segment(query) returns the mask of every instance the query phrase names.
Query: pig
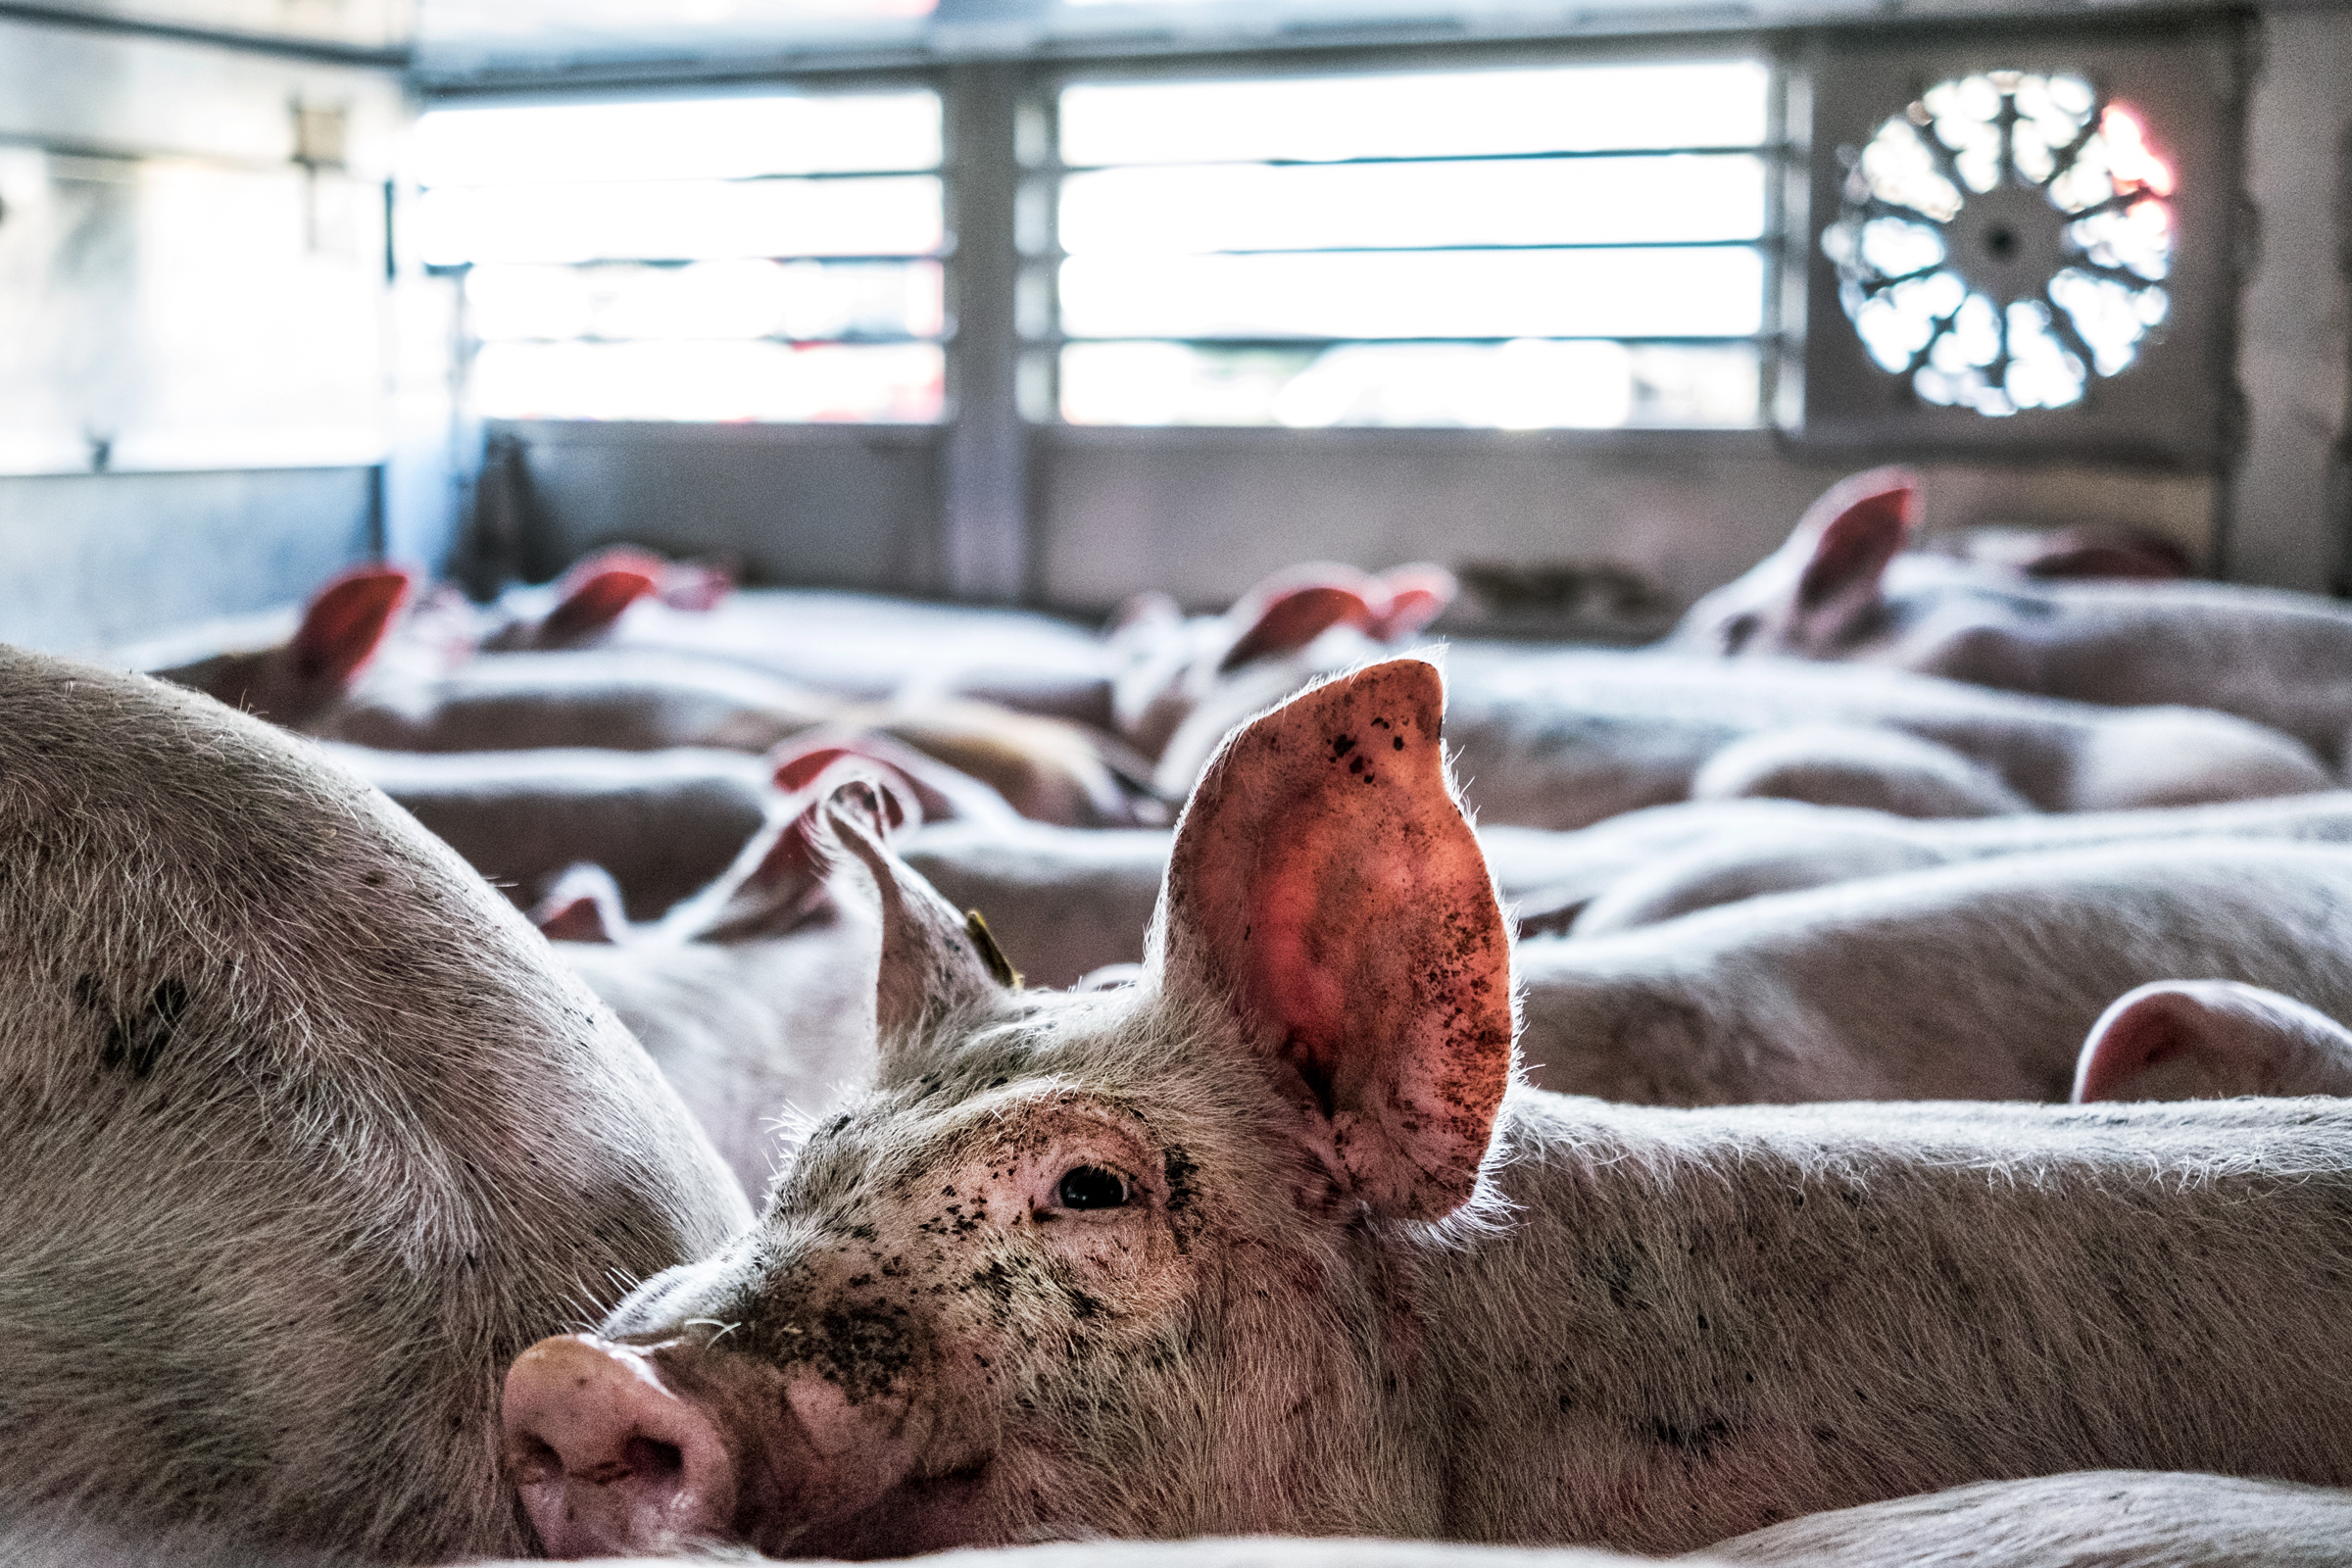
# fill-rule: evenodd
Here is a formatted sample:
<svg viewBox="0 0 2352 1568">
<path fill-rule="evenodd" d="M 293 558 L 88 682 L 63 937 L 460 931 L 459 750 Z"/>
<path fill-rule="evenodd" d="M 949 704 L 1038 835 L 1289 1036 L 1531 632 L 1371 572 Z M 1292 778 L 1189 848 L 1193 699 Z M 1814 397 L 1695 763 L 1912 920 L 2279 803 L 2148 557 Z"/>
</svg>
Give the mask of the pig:
<svg viewBox="0 0 2352 1568">
<path fill-rule="evenodd" d="M 740 664 L 845 701 L 873 702 L 901 696 L 976 698 L 1012 709 L 1107 728 L 1111 723 L 1109 667 L 1098 638 L 1084 627 L 1036 612 L 933 604 L 845 592 L 793 589 L 741 589 L 704 613 L 645 601 L 631 607 L 599 645 L 611 649 L 684 654 Z"/>
<path fill-rule="evenodd" d="M 1689 799 L 1707 764 L 1737 745 L 1747 757 L 1714 787 L 1804 790 L 1809 775 L 1829 802 L 1935 808 L 1939 797 L 1976 815 L 2015 794 L 2039 811 L 2082 811 L 2299 794 L 2329 788 L 2333 780 L 2304 746 L 2240 718 L 2180 708 L 2126 710 L 2001 693 L 1904 672 L 1833 666 L 1733 665 L 1643 652 L 1554 651 L 1455 642 L 1445 654 L 1454 700 L 1446 721 L 1467 795 L 1483 822 L 1570 830 L 1639 808 Z M 1230 726 L 1281 698 L 1319 668 L 1380 652 L 1348 628 L 1333 627 L 1295 660 L 1245 669 L 1185 720 L 1162 754 L 1153 781 L 1163 795 L 1180 796 Z M 1809 755 L 1765 738 L 1793 727 L 1807 730 Z M 1891 754 L 1886 731 L 1909 738 L 1909 760 Z M 1888 776 L 1874 790 L 1859 787 L 1874 768 Z"/>
<path fill-rule="evenodd" d="M 479 612 L 445 586 L 416 597 L 415 575 L 404 567 L 378 564 L 353 567 L 328 580 L 290 622 L 285 612 L 272 612 L 186 629 L 120 652 L 112 662 L 195 689 L 291 727 L 302 728 L 347 702 L 362 674 L 380 660 L 414 680 L 428 680 L 466 662 L 481 646 L 511 650 L 570 648 L 595 641 L 629 603 L 657 586 L 647 562 L 631 557 L 593 560 L 527 606 Z"/>
<path fill-rule="evenodd" d="M 2184 705 L 2236 714 L 2300 740 L 2342 777 L 2352 731 L 2352 609 L 2309 594 L 2213 583 L 2035 580 L 1902 551 L 1919 514 L 1919 479 L 1907 470 L 1887 467 L 1853 476 L 1824 494 L 1780 550 L 1742 577 L 1696 602 L 1670 636 L 1670 647 L 1691 655 L 1777 656 L 1871 663 L 2026 693 L 2115 706 Z"/>
<path fill-rule="evenodd" d="M 1029 815 L 1072 825 L 1125 825 L 1167 820 L 1156 800 L 1128 780 L 1146 768 L 1120 760 L 1115 742 L 1072 723 L 963 699 L 852 707 L 755 670 L 698 658 L 643 652 L 593 651 L 488 655 L 454 670 L 420 680 L 373 683 L 304 726 L 310 734 L 382 749 L 436 752 L 559 747 L 646 751 L 681 747 L 763 752 L 817 730 L 880 733 L 972 774 Z"/>
<path fill-rule="evenodd" d="M 1902 822 L 1872 811 L 1797 808 L 1775 819 L 1722 818 L 1718 826 L 1702 812 L 1688 813 L 1679 843 L 1653 835 L 1655 853 L 1640 865 L 1614 859 L 1599 862 L 1609 880 L 1591 876 L 1544 891 L 1532 901 L 1546 930 L 1570 929 L 1578 937 L 1610 935 L 1761 894 L 1795 891 L 1879 875 L 2056 849 L 2214 838 L 2240 838 L 2352 844 L 2352 792 L 2334 791 L 2269 801 L 2053 816 L 2017 816 L 1984 821 Z"/>
<path fill-rule="evenodd" d="M 517 1349 L 565 1324 L 595 1320 L 630 1284 L 715 1248 L 752 1217 L 724 1168 L 643 1053 L 478 876 L 380 796 L 283 733 L 197 695 L 144 677 L 0 648 L 0 1529 L 75 1519 L 243 1557 L 330 1550 L 349 1562 L 422 1562 L 525 1550 L 527 1529 L 499 1467 L 498 1378 Z"/>
<path fill-rule="evenodd" d="M 1120 609 L 1105 638 L 1115 669 L 1111 679 L 1112 715 L 1117 730 L 1146 757 L 1157 760 L 1188 715 L 1237 672 L 1256 664 L 1294 660 L 1334 628 L 1346 627 L 1380 645 L 1407 641 L 1448 607 L 1458 592 L 1458 582 L 1442 567 L 1424 562 L 1395 568 L 1377 577 L 1346 564 L 1319 562 L 1297 564 L 1259 581 L 1222 614 L 1186 619 L 1173 600 L 1155 591 L 1137 596 Z"/>
<path fill-rule="evenodd" d="M 734 588 L 728 571 L 706 564 L 671 562 L 633 547 L 619 546 L 598 551 L 571 564 L 549 587 L 509 590 L 484 614 L 475 640 L 484 651 L 549 650 L 591 647 L 607 639 L 623 612 L 633 604 L 650 599 L 683 612 L 708 612 L 722 602 Z"/>
<path fill-rule="evenodd" d="M 489 654 L 447 671 L 364 682 L 340 704 L 295 726 L 320 738 L 395 751 L 468 752 L 558 747 L 646 751 L 684 746 L 760 752 L 837 715 L 833 700 L 763 674 L 689 657 L 594 651 Z"/>
<path fill-rule="evenodd" d="M 2352 1476 L 2352 1355 L 2336 1331 L 2352 1304 L 2342 1218 L 2352 1200 L 2352 1106 L 2322 1101 L 2100 1106 L 1886 1104 L 1671 1109 L 1567 1099 L 1515 1083 L 1513 950 L 1489 872 L 1446 773 L 1437 669 L 1399 659 L 1313 689 L 1242 730 L 1206 772 L 1180 821 L 1145 980 L 1087 995 L 1012 989 L 959 917 L 849 810 L 825 817 L 880 919 L 873 1079 L 800 1140 L 754 1233 L 641 1287 L 592 1333 L 551 1337 L 518 1357 L 506 1380 L 507 1461 L 545 1548 L 566 1558 L 727 1539 L 775 1554 L 867 1556 L 1040 1539 L 1283 1532 L 1686 1551 L 1797 1515 L 1993 1478 L 2101 1466 L 2191 1468 L 2331 1486 Z"/>
<path fill-rule="evenodd" d="M 2217 840 L 2114 846 L 2004 858 L 1764 896 L 1609 937 L 1531 940 L 1518 953 L 1528 1025 L 1522 1044 L 1533 1081 L 1545 1088 L 1642 1103 L 1686 1104 L 1873 1099 L 2068 1099 L 2083 1035 L 2112 999 L 2139 983 L 2185 974 L 2247 981 L 2299 997 L 2335 1015 L 2352 1006 L 2352 983 L 2338 957 L 2352 947 L 2352 848 Z"/>
<path fill-rule="evenodd" d="M 2095 1471 L 2013 1481 L 1994 1481 L 1860 1507 L 1816 1514 L 1710 1546 L 1705 1559 L 1759 1568 L 1925 1568 L 1968 1564 L 1976 1568 L 2014 1563 L 2019 1568 L 2309 1568 L 2352 1562 L 2352 1492 L 2197 1474 Z"/>
<path fill-rule="evenodd" d="M 618 932 L 582 920 L 575 902 L 550 911 L 544 924 L 574 939 L 555 942 L 556 956 L 618 1015 L 677 1092 L 748 1195 L 765 1191 L 783 1130 L 822 1109 L 864 1073 L 873 1025 L 875 929 L 862 905 L 824 899 L 821 860 L 806 830 L 809 808 L 845 787 L 858 790 L 878 833 L 891 834 L 921 816 L 901 783 L 868 760 L 851 758 L 822 768 L 802 790 L 772 803 L 764 825 L 720 878 L 649 930 Z M 612 903 L 592 888 L 571 894 L 609 910 Z"/>
<path fill-rule="evenodd" d="M 2352 1492 L 2199 1474 L 2095 1471 L 1986 1483 L 1806 1516 L 1668 1560 L 1694 1568 L 1939 1568 L 1946 1564 L 1980 1568 L 2338 1568 L 2352 1563 Z M 1659 1561 L 1586 1548 L 1468 1545 L 1456 1543 L 1259 1537 L 1170 1542 L 1088 1542 L 955 1551 L 926 1560 L 942 1568 L 1631 1568 Z M 668 1559 L 680 1568 L 708 1557 Z"/>
<path fill-rule="evenodd" d="M 276 612 L 195 628 L 120 653 L 113 662 L 205 693 L 230 706 L 298 726 L 342 703 L 358 676 L 376 656 L 414 588 L 414 575 L 396 566 L 363 565 L 336 575 L 316 594 L 289 630 Z"/>
<path fill-rule="evenodd" d="M 2277 992 L 2237 982 L 2167 980 L 2142 985 L 2118 999 L 2094 1024 L 2080 1055 L 2072 1102 L 2352 1094 L 2352 1033 L 2325 1013 Z"/>
<path fill-rule="evenodd" d="M 987 820 L 926 823 L 900 847 L 902 858 L 957 907 L 981 909 L 1013 965 L 1046 987 L 1077 987 L 1099 971 L 1140 963 L 1173 843 L 1170 832 L 1147 830 L 1075 830 L 1039 823 Z M 1634 813 L 1576 835 L 1505 826 L 1483 827 L 1478 832 L 1506 905 L 1518 903 L 1551 929 L 1564 928 L 1566 900 L 1581 902 L 1669 847 L 1740 826 L 1754 829 L 1825 815 L 1819 809 L 1777 801 L 1727 802 L 1679 822 L 1670 817 L 1685 807 Z"/>
<path fill-rule="evenodd" d="M 518 905 L 527 907 L 547 895 L 554 881 L 576 862 L 592 861 L 609 871 L 628 919 L 652 921 L 721 875 L 761 825 L 772 790 L 771 770 L 761 760 L 731 752 L 684 749 L 638 753 L 555 748 L 517 752 L 409 753 L 321 742 L 326 759 L 368 780 L 454 849 Z"/>
</svg>

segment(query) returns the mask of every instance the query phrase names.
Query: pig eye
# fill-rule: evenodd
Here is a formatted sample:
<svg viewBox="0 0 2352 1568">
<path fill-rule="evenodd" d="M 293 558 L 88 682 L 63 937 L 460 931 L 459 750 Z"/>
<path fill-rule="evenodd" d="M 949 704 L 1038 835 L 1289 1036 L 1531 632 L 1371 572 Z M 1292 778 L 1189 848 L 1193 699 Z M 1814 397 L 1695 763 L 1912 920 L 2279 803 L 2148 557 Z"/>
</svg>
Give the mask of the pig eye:
<svg viewBox="0 0 2352 1568">
<path fill-rule="evenodd" d="M 1067 1171 L 1061 1178 L 1056 1190 L 1058 1205 L 1071 1209 L 1096 1209 L 1120 1207 L 1128 1203 L 1130 1196 L 1127 1180 L 1115 1172 L 1099 1166 L 1080 1166 Z"/>
<path fill-rule="evenodd" d="M 1760 617 L 1751 612 L 1738 615 L 1724 625 L 1722 632 L 1724 651 L 1726 655 L 1736 655 L 1740 651 L 1757 630 L 1760 624 Z"/>
</svg>

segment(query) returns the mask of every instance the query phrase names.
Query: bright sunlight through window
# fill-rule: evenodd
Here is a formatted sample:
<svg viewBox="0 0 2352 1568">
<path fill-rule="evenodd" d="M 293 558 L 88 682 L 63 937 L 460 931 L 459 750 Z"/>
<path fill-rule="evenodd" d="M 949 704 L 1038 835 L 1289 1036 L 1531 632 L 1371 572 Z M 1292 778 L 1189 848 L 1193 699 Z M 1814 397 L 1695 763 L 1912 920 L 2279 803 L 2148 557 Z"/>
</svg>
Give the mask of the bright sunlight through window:
<svg viewBox="0 0 2352 1568">
<path fill-rule="evenodd" d="M 1057 382 L 1059 415 L 1072 423 L 1551 427 L 1754 425 L 1773 270 L 1769 71 L 1760 62 L 1726 61 L 1214 81 L 1072 84 L 1060 93 L 1058 188 L 1050 233 L 1032 241 L 1056 319 L 1030 323 L 1033 387 Z"/>
<path fill-rule="evenodd" d="M 473 354 L 470 382 L 477 412 L 489 417 L 922 422 L 940 419 L 944 401 L 940 101 L 933 92 L 779 96 L 597 105 L 440 110 L 421 117 L 416 141 L 420 247 L 429 266 L 463 269 Z"/>
</svg>

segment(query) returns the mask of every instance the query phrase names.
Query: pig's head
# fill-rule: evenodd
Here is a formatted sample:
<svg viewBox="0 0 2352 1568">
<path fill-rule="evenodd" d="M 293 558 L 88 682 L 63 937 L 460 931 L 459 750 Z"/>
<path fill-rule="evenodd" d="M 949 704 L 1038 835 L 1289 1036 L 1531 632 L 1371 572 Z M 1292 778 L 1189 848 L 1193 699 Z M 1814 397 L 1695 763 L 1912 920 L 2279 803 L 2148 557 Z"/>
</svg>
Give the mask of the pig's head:
<svg viewBox="0 0 2352 1568">
<path fill-rule="evenodd" d="M 1428 563 L 1410 564 L 1377 577 L 1341 564 L 1307 562 L 1271 575 L 1248 590 L 1223 615 L 1184 621 L 1164 595 L 1142 595 L 1123 607 L 1109 636 L 1117 668 L 1112 685 L 1113 721 L 1121 734 L 1147 758 L 1159 759 L 1203 707 L 1223 716 L 1211 742 L 1232 722 L 1287 694 L 1309 678 L 1414 636 L 1450 604 L 1459 587 L 1451 572 Z M 1188 785 L 1207 754 L 1194 756 L 1181 783 Z M 1248 694 L 1240 708 L 1223 699 L 1236 688 Z"/>
<path fill-rule="evenodd" d="M 1415 1233 L 1474 1206 L 1513 1059 L 1509 947 L 1488 870 L 1453 795 L 1439 742 L 1442 685 L 1433 665 L 1404 659 L 1315 688 L 1238 732 L 1203 777 L 1180 827 L 1145 974 L 1139 984 L 1089 994 L 1020 991 L 991 945 L 890 852 L 856 811 L 831 814 L 844 857 L 877 889 L 883 933 L 875 1085 L 810 1131 L 776 1178 L 761 1225 L 714 1257 L 651 1280 L 592 1334 L 546 1341 L 517 1360 L 507 1386 L 508 1461 L 546 1546 L 559 1556 L 658 1548 L 692 1538 L 742 1541 L 773 1554 L 867 1556 L 1042 1537 L 1251 1532 L 1415 1534 L 1434 1528 L 1433 1466 L 1414 1463 L 1423 1349 L 1413 1310 Z"/>
<path fill-rule="evenodd" d="M 661 593 L 669 564 L 644 552 L 622 547 L 600 552 L 575 564 L 554 583 L 552 600 L 541 613 L 511 612 L 505 623 L 481 637 L 481 649 L 492 652 L 575 649 L 592 646 L 605 640 L 632 605 Z"/>
<path fill-rule="evenodd" d="M 257 651 L 226 653 L 191 664 L 152 671 L 159 677 L 211 696 L 227 705 L 288 726 L 300 726 L 345 700 L 355 679 L 376 656 L 413 587 L 412 573 L 396 566 L 363 565 L 338 574 L 313 595 L 292 637 L 282 644 Z"/>
<path fill-rule="evenodd" d="M 1770 655 L 1832 658 L 1876 627 L 1883 609 L 1882 586 L 1886 570 L 1906 545 L 1918 521 L 1920 479 L 1901 467 L 1881 467 L 1847 477 L 1824 493 L 1807 512 L 1784 546 L 1740 577 L 1698 600 L 1667 640 L 1678 651 L 1719 656 Z"/>
<path fill-rule="evenodd" d="M 829 906 L 823 822 L 854 811 L 868 833 L 886 842 L 925 819 L 919 797 L 905 776 L 885 761 L 847 749 L 804 754 L 776 768 L 776 783 L 785 793 L 770 803 L 762 825 L 714 882 L 669 910 L 659 926 L 666 940 L 716 943 L 751 941 L 787 934 Z"/>
</svg>

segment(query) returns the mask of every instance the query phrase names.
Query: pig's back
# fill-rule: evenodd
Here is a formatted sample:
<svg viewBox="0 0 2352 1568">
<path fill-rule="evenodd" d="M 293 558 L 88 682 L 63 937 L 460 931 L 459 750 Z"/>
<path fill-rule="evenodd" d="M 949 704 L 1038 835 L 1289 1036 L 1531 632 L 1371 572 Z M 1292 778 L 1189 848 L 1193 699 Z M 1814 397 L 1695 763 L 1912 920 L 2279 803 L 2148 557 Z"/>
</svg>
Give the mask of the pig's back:
<svg viewBox="0 0 2352 1568">
<path fill-rule="evenodd" d="M 2145 981 L 2174 977 L 2239 979 L 2288 994 L 2340 1018 L 2352 1012 L 2352 851 L 2332 846 L 2220 842 L 2110 846 L 1990 859 L 1756 898 L 1606 938 L 1524 942 L 1514 959 L 1527 996 L 1522 1050 L 1540 1086 L 1640 1102 L 1676 1104 L 1908 1098 L 2066 1099 L 2083 1033 L 2114 998 Z"/>
<path fill-rule="evenodd" d="M 1648 1552 L 1691 1548 L 1793 1515 L 1994 1478 L 2090 1468 L 2200 1470 L 2336 1485 L 2352 1481 L 2352 1361 L 2339 1327 L 2352 1304 L 2352 1111 L 2343 1101 L 2262 1101 L 2086 1108 L 1928 1102 L 1663 1111 L 1523 1094 L 1509 1102 L 1511 1154 L 1494 1175 L 1513 1221 L 1443 1264 L 1425 1298 L 1463 1440 L 1449 1523 L 1470 1539 L 1577 1539 Z M 1549 1484 L 1530 1485 L 1529 1451 L 1557 1453 Z"/>
<path fill-rule="evenodd" d="M 514 1351 L 638 1277 L 708 1249 L 748 1216 L 658 1074 L 585 992 L 552 968 L 536 936 L 450 854 L 375 796 L 263 724 L 155 683 L 0 650 L 0 1105 L 9 1131 L 0 1146 L 0 1516 L 42 1498 L 127 1528 L 180 1528 L 203 1538 L 421 1560 L 517 1549 L 524 1542 L 497 1461 L 498 1378 Z"/>
</svg>

